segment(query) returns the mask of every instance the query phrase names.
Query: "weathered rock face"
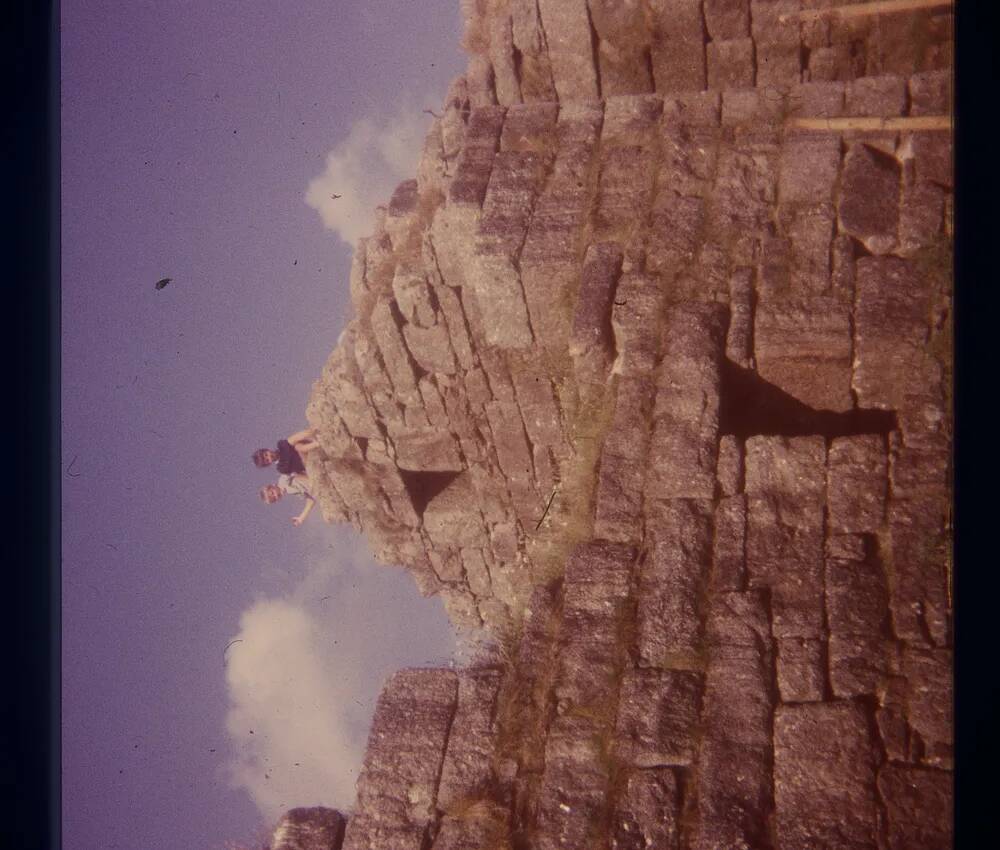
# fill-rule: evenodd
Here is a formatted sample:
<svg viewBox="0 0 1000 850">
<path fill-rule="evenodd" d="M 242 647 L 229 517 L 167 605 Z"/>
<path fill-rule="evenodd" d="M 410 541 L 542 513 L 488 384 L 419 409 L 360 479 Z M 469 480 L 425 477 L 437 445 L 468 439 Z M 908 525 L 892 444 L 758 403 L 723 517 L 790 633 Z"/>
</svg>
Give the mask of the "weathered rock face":
<svg viewBox="0 0 1000 850">
<path fill-rule="evenodd" d="M 291 809 L 283 816 L 275 828 L 268 845 L 268 850 L 341 850 L 347 818 L 337 810 L 321 807 Z"/>
<path fill-rule="evenodd" d="M 949 846 L 952 766 L 950 495 L 950 134 L 941 131 L 858 125 L 807 130 L 797 118 L 938 117 L 950 111 L 950 14 L 946 9 L 880 17 L 801 14 L 851 3 L 787 0 L 465 0 L 470 71 L 454 83 L 426 142 L 417 180 L 401 184 L 374 232 L 357 249 L 350 284 L 356 313 L 313 390 L 307 413 L 324 450 L 306 459 L 326 519 L 357 524 L 380 559 L 409 568 L 423 593 L 440 593 L 457 626 L 489 629 L 502 640 L 504 661 L 467 670 L 405 671 L 390 681 L 378 706 L 345 848 L 877 848 Z"/>
</svg>

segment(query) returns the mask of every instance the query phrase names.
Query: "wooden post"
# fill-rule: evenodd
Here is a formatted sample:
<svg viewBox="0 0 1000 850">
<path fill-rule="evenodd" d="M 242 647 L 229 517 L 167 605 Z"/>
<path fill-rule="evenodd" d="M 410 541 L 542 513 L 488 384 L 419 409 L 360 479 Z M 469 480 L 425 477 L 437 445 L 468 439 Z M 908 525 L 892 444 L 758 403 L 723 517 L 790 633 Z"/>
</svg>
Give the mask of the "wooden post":
<svg viewBox="0 0 1000 850">
<path fill-rule="evenodd" d="M 819 20 L 831 16 L 837 16 L 841 18 L 848 18 L 913 11 L 932 8 L 953 6 L 953 0 L 879 0 L 874 2 L 788 13 L 780 16 L 779 20 L 783 23 L 795 18 L 803 22 Z"/>
<path fill-rule="evenodd" d="M 898 117 L 861 117 L 817 118 L 803 117 L 790 119 L 785 126 L 794 129 L 837 132 L 852 131 L 950 131 L 952 127 L 952 117 L 947 115 L 932 115 L 930 116 Z"/>
</svg>

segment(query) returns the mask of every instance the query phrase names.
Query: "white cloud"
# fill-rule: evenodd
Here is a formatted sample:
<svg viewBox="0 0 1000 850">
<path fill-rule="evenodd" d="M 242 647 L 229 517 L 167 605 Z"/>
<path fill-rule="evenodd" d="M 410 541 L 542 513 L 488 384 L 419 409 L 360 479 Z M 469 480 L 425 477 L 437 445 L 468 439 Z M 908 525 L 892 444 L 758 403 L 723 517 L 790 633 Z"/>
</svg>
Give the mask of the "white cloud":
<svg viewBox="0 0 1000 850">
<path fill-rule="evenodd" d="M 324 801 L 342 804 L 353 799 L 353 786 L 364 743 L 350 734 L 350 722 L 341 706 L 346 695 L 339 678 L 323 654 L 317 624 L 303 608 L 284 600 L 259 601 L 242 615 L 239 643 L 230 648 L 226 677 L 233 705 L 227 718 L 227 729 L 239 748 L 232 774 L 236 783 L 246 788 L 267 818 L 274 821 L 289 805 L 313 805 Z"/>
<path fill-rule="evenodd" d="M 372 562 L 360 537 L 345 527 L 313 527 L 305 531 L 328 556 L 307 565 L 303 578 L 287 597 L 259 600 L 242 614 L 235 643 L 227 651 L 227 682 L 231 704 L 226 723 L 234 753 L 228 768 L 232 783 L 246 790 L 267 820 L 272 823 L 289 807 L 318 805 L 351 808 L 375 702 L 384 679 L 399 667 L 447 664 L 456 647 L 439 600 L 421 600 L 408 573 Z"/>
<path fill-rule="evenodd" d="M 419 106 L 404 106 L 391 115 L 368 116 L 355 122 L 348 134 L 327 156 L 325 171 L 309 183 L 305 197 L 306 203 L 318 211 L 325 226 L 338 233 L 341 238 L 352 245 L 372 231 L 375 207 L 387 204 L 398 182 L 415 177 L 430 119 Z M 420 104 L 421 100 L 413 97 L 411 103 Z"/>
</svg>

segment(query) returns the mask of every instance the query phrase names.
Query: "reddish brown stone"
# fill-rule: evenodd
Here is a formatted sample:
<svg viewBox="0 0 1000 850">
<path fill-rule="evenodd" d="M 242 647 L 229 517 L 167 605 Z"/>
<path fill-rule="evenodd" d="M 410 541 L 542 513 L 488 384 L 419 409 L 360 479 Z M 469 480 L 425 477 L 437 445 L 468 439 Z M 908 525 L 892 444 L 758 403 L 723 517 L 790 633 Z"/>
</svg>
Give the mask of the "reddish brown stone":
<svg viewBox="0 0 1000 850">
<path fill-rule="evenodd" d="M 790 91 L 787 102 L 790 114 L 808 117 L 839 117 L 844 114 L 844 95 L 845 87 L 843 83 L 813 77 L 814 81 L 803 83 Z M 817 51 L 813 50 L 809 62 Z"/>
<path fill-rule="evenodd" d="M 653 379 L 647 376 L 628 377 L 624 376 L 619 378 L 615 400 L 615 409 L 611 425 L 605 437 L 603 450 L 611 455 L 645 461 L 649 443 L 650 423 L 655 392 L 655 385 Z"/>
<path fill-rule="evenodd" d="M 532 0 L 515 0 L 511 3 L 512 33 L 515 47 L 521 52 L 520 76 L 521 90 L 525 100 L 536 100 L 552 102 L 556 100 L 556 93 L 552 77 L 552 71 L 537 3 Z"/>
<path fill-rule="evenodd" d="M 681 792 L 680 784 L 670 768 L 631 771 L 622 787 L 612 820 L 611 850 L 646 850 L 651 847 L 667 850 L 677 850 L 680 828 L 678 821 Z"/>
<path fill-rule="evenodd" d="M 828 458 L 828 482 L 827 486 L 828 526 L 833 532 L 874 532 L 880 529 L 884 521 L 887 469 L 885 440 L 879 435 L 859 435 L 861 436 L 836 438 L 831 442 Z"/>
<path fill-rule="evenodd" d="M 699 770 L 698 816 L 691 842 L 694 850 L 716 850 L 721 847 L 753 847 L 766 842 L 768 812 L 772 810 L 771 739 L 772 710 L 771 655 L 765 607 L 759 594 L 720 594 L 714 598 L 709 620 L 709 639 L 712 643 L 706 675 L 702 720 L 703 734 L 698 760 Z"/>
<path fill-rule="evenodd" d="M 490 538 L 491 550 L 494 558 L 501 563 L 515 560 L 518 553 L 518 541 L 516 528 L 513 522 L 499 522 L 490 527 Z"/>
<path fill-rule="evenodd" d="M 630 94 L 606 97 L 604 107 L 604 120 L 601 132 L 601 145 L 649 146 L 655 142 L 662 110 L 662 97 L 658 95 Z M 628 7 L 613 0 L 595 0 L 607 4 L 604 9 L 613 9 L 618 12 L 625 12 Z"/>
<path fill-rule="evenodd" d="M 649 35 L 645 25 L 644 9 L 636 5 L 619 3 L 614 0 L 589 0 L 588 6 L 590 11 L 592 25 L 597 35 L 597 48 L 601 90 L 604 95 L 623 95 L 639 92 L 652 92 L 653 84 L 649 67 L 645 59 Z"/>
<path fill-rule="evenodd" d="M 501 150 L 536 151 L 547 151 L 555 142 L 555 131 L 558 108 L 554 102 L 544 103 L 519 103 L 511 105 L 507 110 L 500 140 Z"/>
<path fill-rule="evenodd" d="M 714 497 L 718 431 L 719 363 L 724 342 L 724 313 L 720 305 L 704 303 L 676 304 L 668 316 L 664 334 L 664 356 L 657 381 L 657 394 L 650 450 L 651 469 L 647 478 L 646 498 L 710 498 Z"/>
<path fill-rule="evenodd" d="M 928 283 L 913 262 L 893 257 L 863 257 L 856 262 L 855 353 L 854 388 L 858 395 L 859 406 L 898 409 L 906 395 L 923 390 L 928 382 L 925 347 L 928 331 L 929 305 Z"/>
<path fill-rule="evenodd" d="M 612 308 L 612 327 L 616 351 L 616 357 L 613 371 L 619 375 L 630 376 L 652 372 L 658 362 L 660 345 L 658 323 L 649 320 L 662 312 L 663 292 L 658 280 L 647 275 L 625 274 L 618 282 Z"/>
<path fill-rule="evenodd" d="M 800 83 L 802 77 L 801 68 L 801 47 L 797 44 L 757 43 L 755 50 L 756 68 L 755 81 L 758 86 L 772 86 L 785 88 Z"/>
<path fill-rule="evenodd" d="M 502 846 L 510 829 L 508 819 L 500 814 L 496 808 L 488 811 L 464 811 L 454 817 L 446 815 L 441 819 L 438 831 L 431 846 L 432 850 L 471 850 L 482 847 Z"/>
<path fill-rule="evenodd" d="M 562 442 L 563 434 L 558 404 L 553 390 L 552 383 L 547 375 L 525 370 L 517 370 L 512 376 L 526 432 L 533 445 L 553 446 Z"/>
<path fill-rule="evenodd" d="M 280 820 L 271 836 L 268 846 L 274 850 L 340 850 L 347 818 L 337 810 L 323 807 L 290 809 Z"/>
<path fill-rule="evenodd" d="M 363 767 L 358 780 L 355 813 L 348 823 L 344 843 L 345 850 L 379 847 L 419 847 L 425 830 L 434 817 L 435 795 L 447 738 L 457 700 L 457 677 L 449 670 L 404 670 L 393 675 L 383 689 L 376 706 Z M 392 833 L 398 840 L 391 844 L 383 842 L 385 833 Z"/>
<path fill-rule="evenodd" d="M 594 523 L 594 533 L 599 538 L 622 542 L 638 541 L 641 535 L 642 503 L 642 490 L 644 479 L 645 465 L 642 460 L 619 457 L 606 451 L 602 453 L 598 477 Z"/>
<path fill-rule="evenodd" d="M 914 116 L 923 115 L 943 115 L 951 113 L 952 107 L 953 73 L 949 70 L 929 71 L 913 74 L 908 80 L 910 106 L 909 114 Z"/>
<path fill-rule="evenodd" d="M 833 81 L 850 79 L 852 61 L 851 57 L 850 46 L 846 44 L 816 47 L 810 51 L 808 70 L 810 81 Z"/>
<path fill-rule="evenodd" d="M 730 306 L 730 318 L 726 343 L 726 358 L 746 369 L 750 366 L 752 353 L 753 315 L 753 269 L 744 267 L 734 269 L 729 282 Z"/>
<path fill-rule="evenodd" d="M 822 642 L 817 639 L 787 638 L 777 641 L 777 660 L 776 669 L 778 686 L 781 699 L 783 703 L 802 702 L 815 702 L 824 699 L 825 681 L 824 648 Z"/>
<path fill-rule="evenodd" d="M 481 616 L 474 597 L 471 592 L 461 586 L 444 584 L 441 588 L 439 594 L 448 617 L 455 628 L 460 632 L 473 633 L 481 629 L 483 625 Z"/>
<path fill-rule="evenodd" d="M 781 117 L 785 104 L 783 95 L 774 88 L 765 88 L 761 89 L 733 90 L 721 92 L 721 123 L 723 127 L 748 126 L 752 128 L 762 128 L 768 125 L 772 126 Z"/>
<path fill-rule="evenodd" d="M 509 481 L 531 482 L 532 477 L 532 460 L 520 414 L 516 406 L 498 402 L 490 402 L 484 406 L 493 436 L 493 442 L 502 471 Z"/>
<path fill-rule="evenodd" d="M 463 148 L 449 188 L 449 204 L 481 207 L 487 188 L 494 155 L 498 147 L 505 109 L 499 106 L 484 106 L 473 110 L 470 114 Z"/>
<path fill-rule="evenodd" d="M 677 99 L 666 100 L 663 120 L 664 130 L 660 151 L 660 165 L 657 182 L 660 189 L 658 203 L 663 204 L 664 187 L 669 187 L 670 191 L 680 197 L 703 197 L 708 195 L 717 155 L 718 133 L 714 128 L 695 127 L 690 129 L 683 123 L 692 118 L 677 105 Z M 656 238 L 662 234 L 662 230 L 657 228 L 651 238 L 651 247 L 655 247 Z M 663 262 L 657 261 L 657 268 Z"/>
<path fill-rule="evenodd" d="M 478 597 L 490 596 L 491 591 L 489 571 L 484 554 L 484 548 L 463 548 L 461 554 L 461 560 L 465 573 L 465 577 L 470 589 Z"/>
<path fill-rule="evenodd" d="M 494 72 L 494 84 L 498 102 L 504 105 L 521 102 L 520 86 L 514 60 L 514 49 L 510 16 L 498 16 L 488 19 L 489 41 L 489 56 Z"/>
<path fill-rule="evenodd" d="M 464 369 L 470 369 L 473 364 L 473 350 L 472 343 L 468 330 L 459 292 L 446 286 L 435 287 L 435 293 L 447 325 L 451 345 L 460 366 Z"/>
<path fill-rule="evenodd" d="M 900 446 L 891 453 L 890 476 L 891 491 L 894 499 L 902 499 L 922 497 L 938 497 L 943 500 L 947 497 L 950 467 L 950 453 L 943 448 L 920 449 Z"/>
<path fill-rule="evenodd" d="M 684 671 L 635 668 L 628 671 L 623 678 L 619 698 L 615 737 L 615 746 L 618 757 L 633 766 L 645 768 L 669 765 L 689 765 L 696 758 L 697 728 L 700 712 L 702 682 L 700 674 Z"/>
<path fill-rule="evenodd" d="M 848 698 L 875 693 L 887 674 L 887 663 L 884 638 L 876 634 L 831 634 L 828 643 L 829 675 L 833 694 L 839 698 Z"/>
<path fill-rule="evenodd" d="M 451 434 L 446 430 L 426 428 L 410 430 L 400 433 L 394 440 L 396 462 L 401 469 L 425 471 L 461 471 L 465 466 L 459 454 L 457 445 Z M 373 444 L 369 443 L 369 457 Z"/>
<path fill-rule="evenodd" d="M 371 316 L 372 333 L 380 351 L 393 386 L 396 398 L 403 403 L 419 403 L 419 398 L 416 383 L 416 376 L 412 366 L 411 360 L 390 301 L 386 299 L 380 299 L 373 309 Z"/>
<path fill-rule="evenodd" d="M 487 56 L 475 54 L 470 57 L 465 73 L 469 102 L 472 107 L 481 108 L 496 105 L 495 78 L 492 65 Z"/>
<path fill-rule="evenodd" d="M 907 256 L 931 245 L 943 235 L 945 190 L 936 184 L 928 183 L 918 183 L 904 188 L 900 204 L 899 239 L 901 255 Z"/>
<path fill-rule="evenodd" d="M 425 829 L 402 828 L 387 824 L 380 817 L 357 811 L 349 818 L 342 850 L 423 850 L 425 839 Z"/>
<path fill-rule="evenodd" d="M 885 577 L 881 567 L 873 561 L 831 559 L 826 564 L 826 602 L 827 618 L 831 632 L 844 635 L 864 635 L 877 636 L 883 634 L 887 615 L 887 598 Z"/>
<path fill-rule="evenodd" d="M 839 847 L 872 850 L 876 847 L 875 822 L 876 816 L 874 754 L 869 739 L 869 720 L 861 706 L 853 703 L 839 702 L 777 707 L 774 719 L 774 769 L 777 839 L 781 847 Z"/>
<path fill-rule="evenodd" d="M 901 168 L 895 159 L 866 145 L 854 144 L 848 151 L 841 176 L 838 209 L 839 224 L 841 231 L 857 238 L 873 254 L 889 253 L 897 244 Z"/>
<path fill-rule="evenodd" d="M 878 788 L 887 810 L 889 847 L 893 850 L 935 850 L 952 846 L 953 796 L 952 776 L 948 773 L 895 764 L 888 764 L 879 771 Z"/>
<path fill-rule="evenodd" d="M 701 640 L 701 601 L 711 555 L 711 505 L 708 501 L 675 499 L 661 504 L 656 517 L 647 519 L 647 533 L 654 545 L 639 573 L 638 604 L 638 653 L 643 663 L 652 666 L 670 666 L 670 659 L 689 657 L 699 651 Z"/>
<path fill-rule="evenodd" d="M 891 612 L 894 632 L 899 638 L 921 644 L 929 638 L 940 647 L 948 642 L 950 633 L 949 542 L 944 526 L 947 503 L 937 498 L 925 498 L 890 503 L 889 519 L 892 559 L 892 568 L 889 572 Z"/>
<path fill-rule="evenodd" d="M 671 191 L 659 192 L 654 202 L 647 239 L 647 251 L 651 253 L 650 261 L 655 269 L 674 269 L 679 265 L 693 260 L 704 236 L 704 199 L 696 196 L 680 196 Z"/>
<path fill-rule="evenodd" d="M 600 542 L 578 546 L 568 559 L 564 581 L 562 640 L 563 648 L 559 668 L 558 697 L 578 705 L 605 704 L 617 690 L 617 678 L 624 648 L 619 630 L 619 622 L 629 590 L 635 549 L 624 545 Z"/>
<path fill-rule="evenodd" d="M 741 494 L 720 500 L 715 515 L 714 532 L 713 565 L 711 576 L 711 586 L 714 592 L 742 590 L 746 580 L 745 576 L 746 496 Z"/>
<path fill-rule="evenodd" d="M 598 375 L 610 365 L 613 342 L 610 319 L 615 290 L 621 270 L 622 250 L 616 243 L 598 243 L 588 248 L 581 276 L 581 282 L 574 313 L 570 352 L 575 357 L 587 374 Z"/>
<path fill-rule="evenodd" d="M 781 151 L 778 193 L 782 204 L 793 203 L 829 203 L 832 199 L 832 194 L 840 164 L 840 143 L 838 137 L 822 134 L 788 136 Z"/>
<path fill-rule="evenodd" d="M 593 213 L 593 226 L 595 238 L 603 240 L 618 239 L 626 240 L 636 227 L 636 223 L 643 218 L 652 201 L 653 183 L 651 179 L 655 166 L 655 158 L 652 150 L 638 145 L 617 145 L 602 149 L 597 209 Z"/>
<path fill-rule="evenodd" d="M 765 231 L 773 214 L 777 178 L 775 157 L 741 146 L 720 146 L 708 222 L 715 231 L 715 237 L 725 245 L 732 262 L 741 265 L 749 265 L 753 260 L 755 243 Z M 723 118 L 726 118 L 725 107 L 727 99 L 723 97 Z"/>
<path fill-rule="evenodd" d="M 753 437 L 746 442 L 746 490 L 748 495 L 747 566 L 750 587 L 771 587 L 772 593 L 773 630 L 776 637 L 821 637 L 823 614 L 823 503 L 825 468 L 825 446 L 822 437 L 785 438 L 777 437 Z"/>
<path fill-rule="evenodd" d="M 799 0 L 751 0 L 750 7 L 752 34 L 755 41 L 762 44 L 778 44 L 788 46 L 799 45 L 799 23 L 797 19 Z"/>
<path fill-rule="evenodd" d="M 886 76 L 870 76 L 850 81 L 846 89 L 846 110 L 849 115 L 858 116 L 890 117 L 903 115 L 905 110 L 907 81 L 903 77 L 884 75 Z"/>
<path fill-rule="evenodd" d="M 846 307 L 831 297 L 808 298 L 766 302 L 757 307 L 754 338 L 757 364 L 761 376 L 811 407 L 822 410 L 844 411 L 854 406 L 850 392 L 851 378 L 851 329 L 850 316 Z"/>
<path fill-rule="evenodd" d="M 758 648 L 763 653 L 769 653 L 771 641 L 769 614 L 765 591 L 754 590 L 749 592 L 717 593 L 712 596 L 706 627 L 706 642 L 711 647 L 729 647 Z"/>
<path fill-rule="evenodd" d="M 910 759 L 909 728 L 906 719 L 905 699 L 906 681 L 899 677 L 886 677 L 879 685 L 879 707 L 876 711 L 876 720 L 881 740 L 889 759 L 895 761 L 906 761 Z"/>
<path fill-rule="evenodd" d="M 793 292 L 809 295 L 826 293 L 830 285 L 830 253 L 834 227 L 834 215 L 832 205 L 828 204 L 783 206 L 780 211 L 783 231 L 794 247 L 790 259 L 790 287 Z"/>
<path fill-rule="evenodd" d="M 437 807 L 444 810 L 461 801 L 478 796 L 489 788 L 493 779 L 493 754 L 496 730 L 494 723 L 495 703 L 501 679 L 499 672 L 491 670 L 467 670 L 458 675 L 458 702 L 448 739 L 437 795 Z"/>
<path fill-rule="evenodd" d="M 816 503 L 823 500 L 825 493 L 825 443 L 821 437 L 794 437 L 790 438 L 757 436 L 746 440 L 746 491 L 748 495 L 778 494 L 791 497 L 799 503 Z"/>
<path fill-rule="evenodd" d="M 713 41 L 717 40 L 741 38 L 749 34 L 749 0 L 705 0 L 703 7 L 706 26 L 709 35 Z"/>
<path fill-rule="evenodd" d="M 730 40 L 714 40 L 707 45 L 706 51 L 708 88 L 713 89 L 742 88 L 752 87 L 754 82 L 754 44 L 751 38 L 738 38 Z"/>
<path fill-rule="evenodd" d="M 657 91 L 674 92 L 704 89 L 706 80 L 704 52 L 704 28 L 699 0 L 650 0 L 653 33 L 651 54 L 655 86 Z"/>
<path fill-rule="evenodd" d="M 591 44 L 591 33 L 586 0 L 538 0 L 538 6 L 555 88 L 559 102 L 597 99 L 599 95 L 596 70 L 593 63 Z"/>
<path fill-rule="evenodd" d="M 608 796 L 609 776 L 607 762 L 603 755 L 601 743 L 603 728 L 597 721 L 589 717 L 567 714 L 556 718 L 550 727 L 545 747 L 545 768 L 538 794 L 536 819 L 533 846 L 543 850 L 564 850 L 568 847 L 590 847 L 598 843 L 609 806 Z"/>
<path fill-rule="evenodd" d="M 719 127 L 720 113 L 720 97 L 719 92 L 699 91 L 664 94 L 663 105 L 663 130 L 670 131 L 683 126 L 691 139 L 700 142 L 707 138 L 716 138 L 709 130 Z"/>
<path fill-rule="evenodd" d="M 951 768 L 953 761 L 953 729 L 952 654 L 949 649 L 929 650 L 906 646 L 903 652 L 903 675 L 907 681 L 906 692 L 907 716 L 911 729 L 920 736 L 924 749 L 923 761 L 931 766 Z"/>
<path fill-rule="evenodd" d="M 853 301 L 854 293 L 854 279 L 855 243 L 852 238 L 843 234 L 838 234 L 834 239 L 832 245 L 832 259 L 831 282 L 832 293 L 843 300 Z"/>
<path fill-rule="evenodd" d="M 825 551 L 828 559 L 838 559 L 844 561 L 863 561 L 869 554 L 869 547 L 865 537 L 859 534 L 834 534 L 827 537 Z"/>
<path fill-rule="evenodd" d="M 723 495 L 731 496 L 743 491 L 743 485 L 744 448 L 742 441 L 732 435 L 723 435 L 720 439 L 717 466 L 717 476 Z"/>
</svg>

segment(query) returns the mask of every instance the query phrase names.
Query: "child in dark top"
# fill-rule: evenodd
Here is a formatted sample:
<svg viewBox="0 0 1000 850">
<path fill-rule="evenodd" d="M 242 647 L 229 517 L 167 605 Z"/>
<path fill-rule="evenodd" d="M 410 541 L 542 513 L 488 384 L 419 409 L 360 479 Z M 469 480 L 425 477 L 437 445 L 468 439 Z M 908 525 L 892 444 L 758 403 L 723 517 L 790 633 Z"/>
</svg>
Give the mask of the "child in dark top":
<svg viewBox="0 0 1000 850">
<path fill-rule="evenodd" d="M 305 473 L 305 466 L 301 457 L 319 446 L 315 438 L 315 429 L 305 429 L 292 435 L 286 440 L 279 440 L 276 449 L 270 449 L 262 448 L 255 451 L 252 457 L 255 465 L 262 469 L 277 461 L 277 472 L 287 475 L 294 474 L 301 475 Z"/>
</svg>

